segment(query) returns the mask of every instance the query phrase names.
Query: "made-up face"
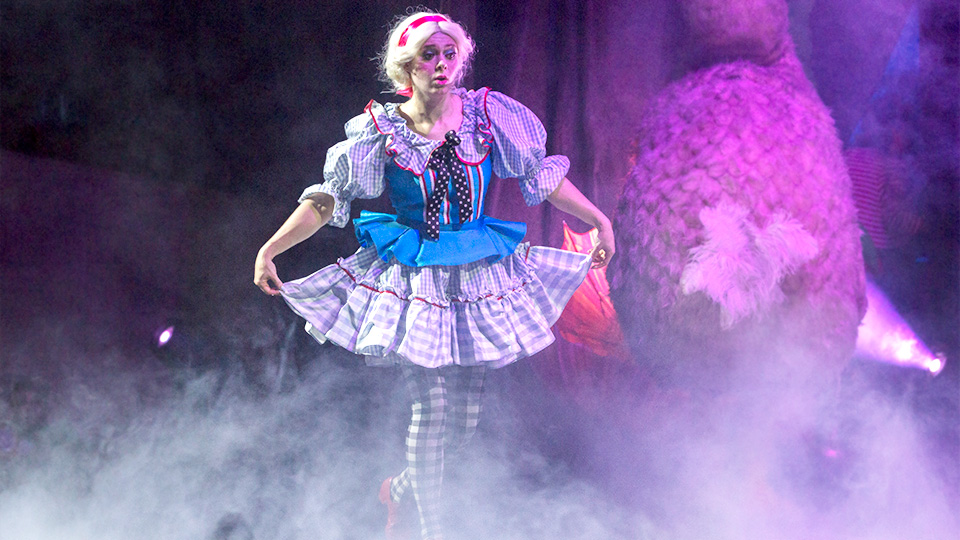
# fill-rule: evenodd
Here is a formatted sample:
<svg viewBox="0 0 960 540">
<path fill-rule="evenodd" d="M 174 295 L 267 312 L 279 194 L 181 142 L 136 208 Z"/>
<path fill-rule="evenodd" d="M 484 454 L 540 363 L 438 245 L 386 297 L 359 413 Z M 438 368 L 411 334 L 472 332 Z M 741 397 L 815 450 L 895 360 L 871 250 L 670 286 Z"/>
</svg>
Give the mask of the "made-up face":
<svg viewBox="0 0 960 540">
<path fill-rule="evenodd" d="M 417 55 L 409 64 L 409 70 L 413 88 L 423 93 L 432 93 L 449 91 L 454 85 L 458 77 L 462 65 L 456 43 L 450 36 L 440 32 L 436 32 L 425 41 Z"/>
</svg>

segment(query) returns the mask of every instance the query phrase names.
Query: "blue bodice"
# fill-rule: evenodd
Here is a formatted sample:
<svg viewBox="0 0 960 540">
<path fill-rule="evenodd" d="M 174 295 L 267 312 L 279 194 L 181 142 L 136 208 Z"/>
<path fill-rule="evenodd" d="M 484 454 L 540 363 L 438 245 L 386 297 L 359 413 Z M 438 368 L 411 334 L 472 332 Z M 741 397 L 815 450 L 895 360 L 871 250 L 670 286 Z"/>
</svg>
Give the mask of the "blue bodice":
<svg viewBox="0 0 960 540">
<path fill-rule="evenodd" d="M 425 204 L 441 181 L 450 183 L 451 179 L 439 179 L 432 169 L 427 169 L 420 176 L 391 162 L 387 164 L 384 171 L 389 199 L 397 214 L 388 214 L 364 211 L 354 222 L 357 238 L 363 247 L 375 247 L 384 262 L 394 258 L 408 266 L 457 265 L 483 260 L 494 262 L 512 253 L 526 233 L 526 224 L 493 219 L 483 214 L 484 204 L 492 174 L 489 154 L 476 164 L 461 163 L 469 185 L 470 200 L 462 201 L 458 199 L 452 186 L 448 185 L 447 194 L 442 203 L 439 217 L 440 229 L 439 239 L 434 241 L 424 236 Z M 459 221 L 459 206 L 463 204 L 469 205 L 471 219 L 463 224 Z"/>
<path fill-rule="evenodd" d="M 448 189 L 439 216 L 439 238 L 435 241 L 425 236 L 425 205 L 438 180 L 428 164 L 433 154 L 444 142 L 424 137 L 409 128 L 396 103 L 381 104 L 371 101 L 362 114 L 351 119 L 345 126 L 347 138 L 328 150 L 323 172 L 324 182 L 305 188 L 300 201 L 319 193 L 331 194 L 335 202 L 329 225 L 343 227 L 349 222 L 351 201 L 360 198 L 376 198 L 386 190 L 397 215 L 365 212 L 353 223 L 362 246 L 375 247 L 383 261 L 395 260 L 409 266 L 458 265 L 485 260 L 492 262 L 509 255 L 524 237 L 525 224 L 494 219 L 484 215 L 484 203 L 491 178 L 517 178 L 526 205 L 539 204 L 560 185 L 569 168 L 569 159 L 558 155 L 547 156 L 545 151 L 546 133 L 537 116 L 520 103 L 504 95 L 485 88 L 478 91 L 456 88 L 451 91 L 460 99 L 463 107 L 462 123 L 456 133 L 461 142 L 454 150 L 471 187 L 469 201 L 458 201 L 455 189 Z M 470 204 L 469 218 L 460 223 L 460 204 Z"/>
</svg>

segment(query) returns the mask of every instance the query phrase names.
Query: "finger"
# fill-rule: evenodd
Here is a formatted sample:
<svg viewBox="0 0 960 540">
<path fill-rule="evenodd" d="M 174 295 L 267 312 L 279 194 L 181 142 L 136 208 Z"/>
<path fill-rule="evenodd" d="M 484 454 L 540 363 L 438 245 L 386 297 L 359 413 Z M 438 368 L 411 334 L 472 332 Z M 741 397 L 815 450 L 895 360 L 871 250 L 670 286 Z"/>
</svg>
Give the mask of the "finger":
<svg viewBox="0 0 960 540">
<path fill-rule="evenodd" d="M 275 294 L 273 290 L 270 285 L 266 282 L 259 282 L 254 284 L 256 284 L 256 285 L 260 290 L 266 294 L 270 295 L 274 295 Z"/>
<path fill-rule="evenodd" d="M 592 262 L 592 269 L 600 268 L 606 265 L 609 258 L 607 251 L 602 244 L 596 244 L 590 253 Z"/>
<path fill-rule="evenodd" d="M 279 287 L 275 287 L 271 282 L 276 283 L 280 280 L 272 280 L 272 278 L 266 277 L 255 283 L 263 292 L 269 295 L 275 296 L 281 293 Z M 282 287 L 282 282 L 279 286 Z"/>
</svg>

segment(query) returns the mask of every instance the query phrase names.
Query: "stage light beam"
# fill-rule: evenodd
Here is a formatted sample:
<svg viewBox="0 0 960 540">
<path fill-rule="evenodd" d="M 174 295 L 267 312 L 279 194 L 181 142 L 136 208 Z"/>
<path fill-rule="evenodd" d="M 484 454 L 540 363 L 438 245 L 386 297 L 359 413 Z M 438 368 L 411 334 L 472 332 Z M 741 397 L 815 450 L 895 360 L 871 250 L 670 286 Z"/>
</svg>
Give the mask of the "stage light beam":
<svg viewBox="0 0 960 540">
<path fill-rule="evenodd" d="M 868 310 L 859 328 L 856 350 L 857 356 L 875 361 L 917 369 L 922 369 L 936 376 L 944 369 L 946 358 L 941 354 L 935 354 L 918 338 L 913 330 L 899 314 L 881 290 L 868 279 L 866 288 L 868 304 Z"/>
</svg>

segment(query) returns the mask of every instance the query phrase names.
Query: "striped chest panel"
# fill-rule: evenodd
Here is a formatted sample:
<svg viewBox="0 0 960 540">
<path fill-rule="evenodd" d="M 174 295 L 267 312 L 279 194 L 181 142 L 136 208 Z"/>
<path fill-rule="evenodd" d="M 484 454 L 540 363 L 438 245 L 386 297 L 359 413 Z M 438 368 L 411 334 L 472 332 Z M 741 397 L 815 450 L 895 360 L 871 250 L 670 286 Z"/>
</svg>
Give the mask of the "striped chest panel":
<svg viewBox="0 0 960 540">
<path fill-rule="evenodd" d="M 439 221 L 442 225 L 459 223 L 459 204 L 450 178 L 440 178 L 429 168 L 420 176 L 391 162 L 386 165 L 385 171 L 390 201 L 399 217 L 416 222 L 425 222 L 425 209 L 427 201 L 440 181 L 448 182 L 447 194 L 441 205 Z M 492 175 L 489 154 L 477 165 L 462 164 L 470 189 L 470 200 L 465 202 L 471 206 L 471 220 L 478 219 L 484 212 L 484 202 Z"/>
</svg>

